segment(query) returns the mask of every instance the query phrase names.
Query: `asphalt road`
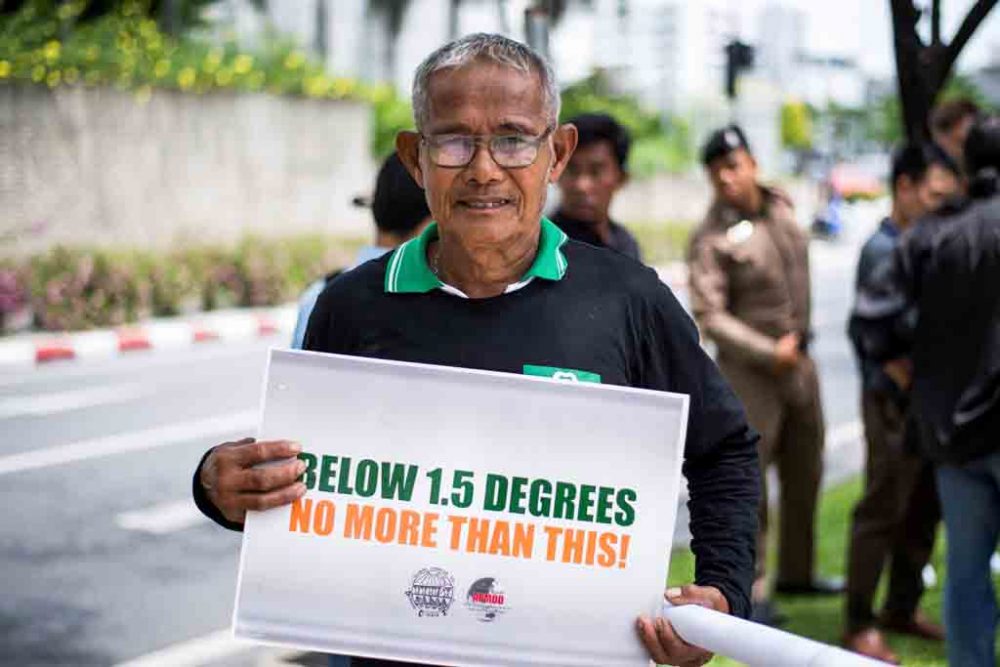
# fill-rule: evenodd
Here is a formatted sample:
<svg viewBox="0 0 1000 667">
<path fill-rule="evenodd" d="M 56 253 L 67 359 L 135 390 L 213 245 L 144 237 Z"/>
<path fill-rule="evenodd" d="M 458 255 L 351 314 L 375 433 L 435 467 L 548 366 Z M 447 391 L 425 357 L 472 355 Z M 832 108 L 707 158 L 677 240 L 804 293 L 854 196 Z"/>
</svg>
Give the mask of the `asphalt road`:
<svg viewBox="0 0 1000 667">
<path fill-rule="evenodd" d="M 189 499 L 192 469 L 207 446 L 252 432 L 268 342 L 201 346 L 191 350 L 133 354 L 117 360 L 71 363 L 0 375 L 0 569 L 0 663 L 15 665 L 106 665 L 135 660 L 137 665 L 230 664 L 274 664 L 275 652 L 238 645 L 225 634 L 232 613 L 240 536 L 214 527 L 199 516 Z M 843 330 L 850 301 L 856 242 L 814 245 L 816 357 L 820 366 L 831 441 L 831 477 L 844 477 L 857 469 L 857 378 Z"/>
</svg>

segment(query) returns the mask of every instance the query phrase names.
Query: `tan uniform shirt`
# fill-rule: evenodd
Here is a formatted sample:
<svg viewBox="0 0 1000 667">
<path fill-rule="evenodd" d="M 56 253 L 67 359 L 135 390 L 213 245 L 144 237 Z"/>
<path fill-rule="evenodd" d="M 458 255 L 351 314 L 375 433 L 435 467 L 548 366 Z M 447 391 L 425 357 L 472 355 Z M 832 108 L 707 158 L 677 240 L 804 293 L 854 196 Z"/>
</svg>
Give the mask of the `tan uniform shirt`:
<svg viewBox="0 0 1000 667">
<path fill-rule="evenodd" d="M 808 239 L 795 221 L 792 203 L 785 194 L 775 189 L 763 187 L 764 199 L 763 211 L 758 217 L 747 218 L 728 205 L 716 201 L 693 236 L 689 249 L 690 291 L 692 310 L 702 332 L 718 346 L 720 365 L 727 362 L 752 365 L 761 369 L 772 364 L 777 338 L 796 331 L 805 339 L 808 335 L 810 323 L 810 285 L 808 259 Z"/>
</svg>

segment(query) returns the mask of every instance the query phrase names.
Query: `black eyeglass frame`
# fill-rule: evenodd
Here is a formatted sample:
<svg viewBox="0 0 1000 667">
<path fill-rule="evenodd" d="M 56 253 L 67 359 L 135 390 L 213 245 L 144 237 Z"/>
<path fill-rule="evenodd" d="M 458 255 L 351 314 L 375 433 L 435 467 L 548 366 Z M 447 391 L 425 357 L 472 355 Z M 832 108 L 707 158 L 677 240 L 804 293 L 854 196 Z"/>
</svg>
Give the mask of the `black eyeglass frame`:
<svg viewBox="0 0 1000 667">
<path fill-rule="evenodd" d="M 478 135 L 444 134 L 438 137 L 428 136 L 422 133 L 419 134 L 422 143 L 428 147 L 428 155 L 435 166 L 442 168 L 448 168 L 461 169 L 467 167 L 475 158 L 479 146 L 484 144 L 492 160 L 500 167 L 506 169 L 518 169 L 530 167 L 537 161 L 541 146 L 546 139 L 556 130 L 557 126 L 551 124 L 542 134 L 535 136 L 516 133 L 484 136 Z M 520 137 L 526 140 L 534 151 L 532 159 L 524 164 L 506 165 L 496 158 L 494 142 L 514 136 Z M 442 137 L 470 139 L 473 143 L 473 148 L 467 161 L 462 164 L 442 164 L 437 161 L 436 152 L 440 148 L 433 141 Z"/>
</svg>

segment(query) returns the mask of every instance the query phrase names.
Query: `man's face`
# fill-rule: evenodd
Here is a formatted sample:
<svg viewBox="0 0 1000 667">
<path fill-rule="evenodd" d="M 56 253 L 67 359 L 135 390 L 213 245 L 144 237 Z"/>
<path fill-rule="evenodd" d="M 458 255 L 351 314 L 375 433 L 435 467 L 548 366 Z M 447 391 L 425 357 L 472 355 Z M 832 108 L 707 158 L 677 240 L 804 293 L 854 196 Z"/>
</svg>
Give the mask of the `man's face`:
<svg viewBox="0 0 1000 667">
<path fill-rule="evenodd" d="M 453 240 L 470 252 L 480 249 L 492 250 L 537 234 L 548 183 L 557 181 L 576 143 L 576 129 L 570 125 L 554 129 L 540 145 L 536 161 L 525 167 L 505 168 L 496 164 L 485 141 L 478 145 L 470 163 L 463 167 L 439 167 L 431 159 L 428 146 L 416 133 L 401 133 L 397 140 L 397 150 L 419 185 L 426 190 L 429 207 L 442 236 Z M 516 134 L 538 137 L 550 130 L 541 83 L 536 73 L 527 74 L 506 66 L 487 62 L 476 62 L 464 67 L 439 71 L 431 76 L 428 87 L 429 113 L 422 134 L 431 138 L 443 135 L 473 135 L 484 138 Z"/>
<path fill-rule="evenodd" d="M 568 216 L 591 224 L 603 224 L 609 220 L 609 210 L 614 194 L 628 178 L 619 165 L 611 141 L 602 140 L 583 147 L 577 147 L 570 158 L 568 165 L 558 183 L 562 194 L 561 209 Z"/>
<path fill-rule="evenodd" d="M 935 140 L 952 158 L 961 163 L 963 159 L 965 141 L 975 121 L 975 117 L 971 115 L 963 118 L 954 125 L 951 129 L 946 132 L 939 132 L 935 133 Z"/>
<path fill-rule="evenodd" d="M 725 203 L 748 213 L 754 199 L 754 191 L 757 187 L 757 165 L 753 157 L 745 149 L 739 148 L 714 159 L 707 166 L 709 177 L 717 197 Z"/>
<path fill-rule="evenodd" d="M 904 175 L 899 178 L 896 193 L 897 205 L 908 225 L 920 218 L 936 211 L 950 198 L 958 193 L 960 183 L 954 174 L 940 166 L 935 164 L 930 166 L 921 180 L 913 182 L 908 176 Z"/>
</svg>

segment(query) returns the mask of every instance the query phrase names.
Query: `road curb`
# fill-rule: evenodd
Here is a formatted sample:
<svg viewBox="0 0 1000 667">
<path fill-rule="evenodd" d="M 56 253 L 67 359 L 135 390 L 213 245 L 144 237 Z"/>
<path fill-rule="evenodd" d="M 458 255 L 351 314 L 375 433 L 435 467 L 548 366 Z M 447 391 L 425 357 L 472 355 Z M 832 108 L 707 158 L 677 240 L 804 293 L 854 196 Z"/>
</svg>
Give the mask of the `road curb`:
<svg viewBox="0 0 1000 667">
<path fill-rule="evenodd" d="M 242 341 L 268 337 L 290 342 L 297 315 L 297 304 L 290 303 L 278 307 L 259 309 L 230 309 L 174 318 L 163 318 L 121 327 L 79 332 L 26 334 L 0 339 L 0 371 L 29 368 L 59 362 L 111 358 L 135 352 L 182 348 L 201 343 Z M 662 281 L 676 291 L 686 290 L 688 278 L 687 267 L 682 261 L 653 267 Z"/>
<path fill-rule="evenodd" d="M 136 352 L 183 348 L 194 345 L 215 342 L 231 342 L 270 338 L 287 342 L 294 328 L 297 312 L 295 303 L 263 309 L 235 309 L 197 314 L 185 317 L 159 319 L 122 327 L 71 333 L 31 334 L 16 336 L 0 341 L 0 371 L 27 368 L 58 362 L 111 358 Z"/>
</svg>

